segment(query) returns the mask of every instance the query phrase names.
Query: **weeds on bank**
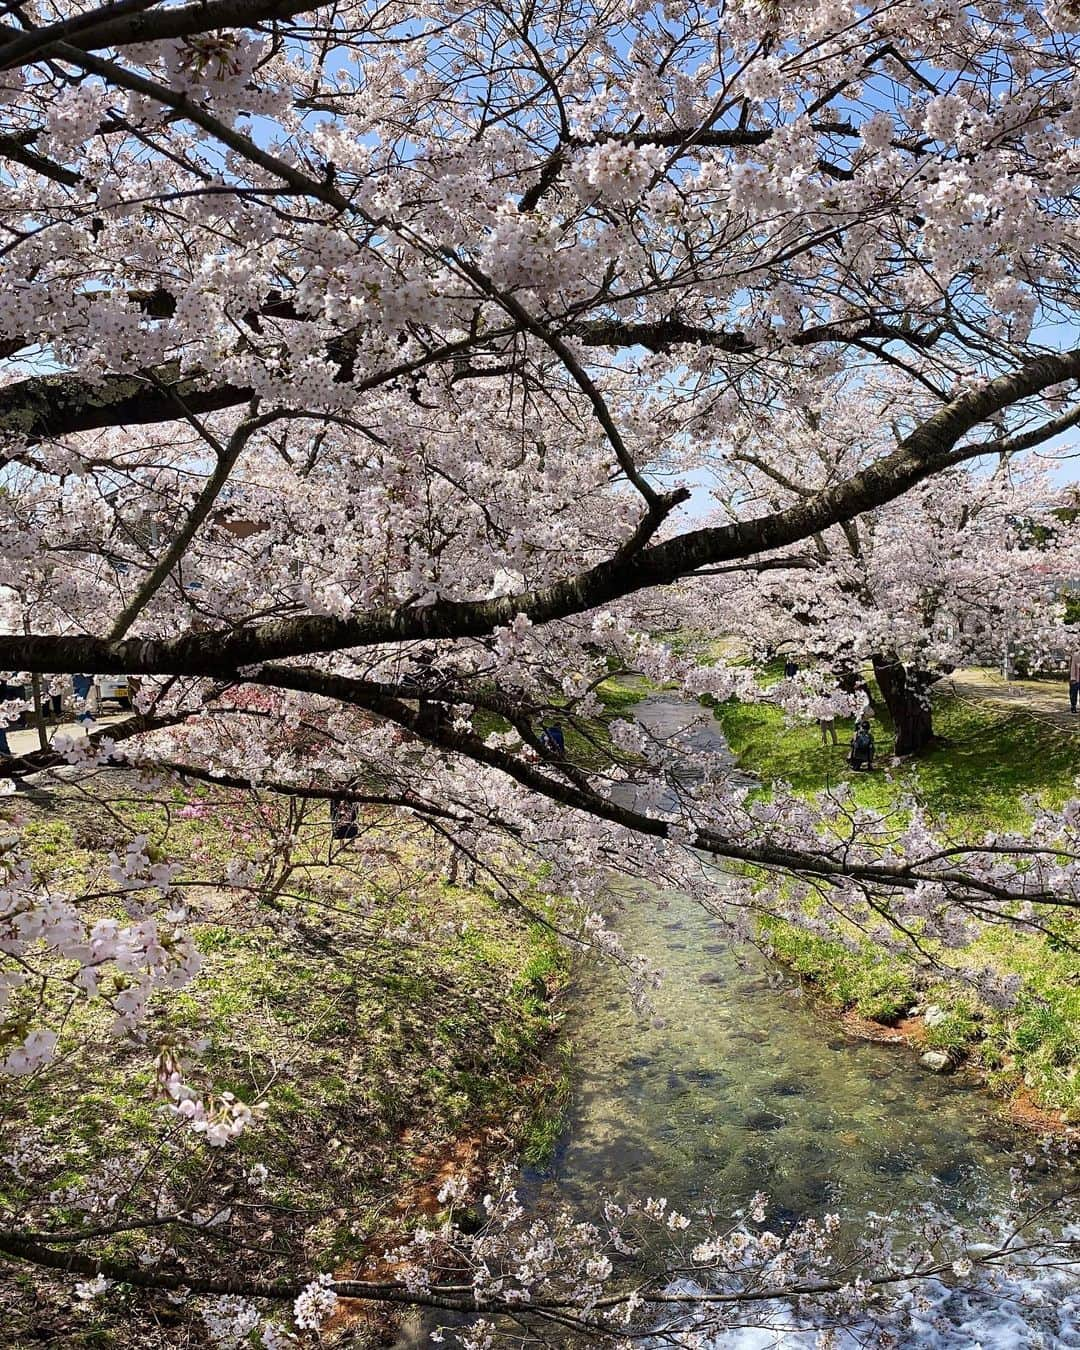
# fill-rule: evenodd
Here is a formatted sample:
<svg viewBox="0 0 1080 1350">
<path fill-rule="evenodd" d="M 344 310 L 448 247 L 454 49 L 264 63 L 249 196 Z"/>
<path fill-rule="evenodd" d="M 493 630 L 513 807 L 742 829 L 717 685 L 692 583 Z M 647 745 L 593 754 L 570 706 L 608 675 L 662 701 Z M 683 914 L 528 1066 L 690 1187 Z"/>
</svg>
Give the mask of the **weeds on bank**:
<svg viewBox="0 0 1080 1350">
<path fill-rule="evenodd" d="M 1020 828 L 1030 816 L 1030 799 L 1055 807 L 1075 793 L 1080 757 L 1076 739 L 1024 714 L 964 702 L 938 692 L 934 699 L 934 724 L 941 742 L 923 756 L 887 768 L 891 728 L 878 711 L 874 727 L 882 768 L 870 774 L 852 772 L 845 763 L 850 729 L 838 727 L 840 746 L 822 746 L 818 727 L 786 726 L 782 712 L 773 707 L 729 702 L 713 708 L 742 767 L 767 782 L 783 780 L 806 795 L 849 782 L 860 805 L 885 811 L 899 810 L 905 798 L 917 796 L 946 833 L 972 835 L 981 831 Z M 945 1019 L 926 1033 L 927 1044 L 981 1064 L 993 1086 L 1007 1093 L 1026 1087 L 1040 1105 L 1062 1110 L 1068 1119 L 1080 1119 L 1080 965 L 1070 945 L 1080 942 L 1080 928 L 1073 917 L 1054 913 L 1045 919 L 1051 936 L 988 931 L 967 955 L 972 962 L 992 964 L 1023 979 L 1018 1004 L 1005 1015 L 979 1005 L 959 986 L 935 985 L 910 962 L 889 957 L 867 942 L 853 952 L 840 943 L 825 941 L 775 919 L 765 924 L 778 958 L 814 982 L 829 1002 L 885 1024 L 896 1022 L 915 1003 L 938 1003 Z M 780 675 L 776 668 L 765 673 L 767 681 Z"/>
</svg>

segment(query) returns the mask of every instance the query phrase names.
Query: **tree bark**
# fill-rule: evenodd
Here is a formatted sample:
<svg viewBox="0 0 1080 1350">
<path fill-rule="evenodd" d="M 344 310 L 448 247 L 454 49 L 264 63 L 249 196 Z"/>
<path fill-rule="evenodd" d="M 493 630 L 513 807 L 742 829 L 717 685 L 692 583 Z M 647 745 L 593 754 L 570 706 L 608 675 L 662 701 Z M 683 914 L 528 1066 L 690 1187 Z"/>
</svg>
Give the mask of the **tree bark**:
<svg viewBox="0 0 1080 1350">
<path fill-rule="evenodd" d="M 49 747 L 42 692 L 42 680 L 40 674 L 34 673 L 31 677 L 31 683 L 33 707 L 33 720 L 38 734 L 39 746 L 42 751 L 47 751 Z"/>
<path fill-rule="evenodd" d="M 908 666 L 892 653 L 883 653 L 872 658 L 875 677 L 894 726 L 894 754 L 899 755 L 916 754 L 931 744 L 935 738 L 928 688 L 941 676 L 936 673 Z"/>
</svg>

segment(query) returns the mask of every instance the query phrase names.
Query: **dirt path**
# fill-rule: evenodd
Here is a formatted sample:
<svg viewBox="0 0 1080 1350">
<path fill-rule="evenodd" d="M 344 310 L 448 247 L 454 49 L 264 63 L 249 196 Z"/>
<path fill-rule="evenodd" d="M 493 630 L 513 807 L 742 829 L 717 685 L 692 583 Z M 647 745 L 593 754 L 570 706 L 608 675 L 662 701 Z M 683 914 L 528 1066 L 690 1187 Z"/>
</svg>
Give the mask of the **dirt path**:
<svg viewBox="0 0 1080 1350">
<path fill-rule="evenodd" d="M 937 688 L 955 694 L 958 698 L 987 703 L 1013 714 L 1020 713 L 1073 735 L 1080 735 L 1080 715 L 1070 714 L 1067 682 L 1063 681 L 1016 679 L 1007 682 L 996 670 L 985 668 L 966 668 L 941 681 Z"/>
</svg>

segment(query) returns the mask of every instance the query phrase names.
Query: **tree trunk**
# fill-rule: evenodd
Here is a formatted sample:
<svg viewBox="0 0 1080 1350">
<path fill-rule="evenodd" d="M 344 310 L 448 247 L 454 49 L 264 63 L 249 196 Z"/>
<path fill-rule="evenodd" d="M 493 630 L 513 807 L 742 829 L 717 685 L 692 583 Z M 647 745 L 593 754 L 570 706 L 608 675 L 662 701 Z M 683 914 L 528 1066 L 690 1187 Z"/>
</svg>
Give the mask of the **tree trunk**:
<svg viewBox="0 0 1080 1350">
<path fill-rule="evenodd" d="M 834 660 L 832 672 L 840 689 L 849 694 L 864 693 L 872 710 L 876 707 L 870 686 L 864 678 L 859 662 L 855 658 L 842 655 Z"/>
<path fill-rule="evenodd" d="M 933 673 L 908 667 L 894 655 L 886 654 L 872 657 L 875 677 L 894 726 L 894 754 L 909 755 L 919 752 L 934 740 L 929 688 L 939 677 Z"/>
<path fill-rule="evenodd" d="M 33 673 L 31 679 L 31 683 L 33 707 L 33 719 L 38 733 L 39 745 L 41 749 L 47 751 L 49 747 L 42 692 L 42 681 L 40 673 Z"/>
</svg>

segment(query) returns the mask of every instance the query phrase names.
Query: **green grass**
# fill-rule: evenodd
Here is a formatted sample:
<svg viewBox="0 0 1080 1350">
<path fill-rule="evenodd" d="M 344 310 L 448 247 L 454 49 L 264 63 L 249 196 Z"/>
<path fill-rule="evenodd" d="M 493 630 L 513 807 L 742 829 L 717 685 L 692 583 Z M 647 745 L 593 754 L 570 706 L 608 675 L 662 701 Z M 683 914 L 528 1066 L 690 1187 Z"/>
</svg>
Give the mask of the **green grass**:
<svg viewBox="0 0 1080 1350">
<path fill-rule="evenodd" d="M 337 878 L 329 867 L 310 869 L 311 892 L 297 884 L 278 910 L 237 901 L 226 917 L 194 925 L 205 968 L 188 989 L 153 1002 L 147 1028 L 151 1047 L 181 1037 L 200 1046 L 187 1060 L 192 1087 L 265 1103 L 265 1114 L 230 1149 L 210 1149 L 175 1121 L 153 1091 L 152 1052 L 110 1036 L 102 1004 L 77 1000 L 64 1023 L 59 1059 L 47 1076 L 21 1081 L 0 1103 L 0 1141 L 31 1126 L 50 1159 L 48 1221 L 71 1227 L 81 1221 L 76 1198 L 108 1158 L 121 1158 L 133 1205 L 153 1208 L 152 1189 L 161 1182 L 192 1211 L 224 1194 L 236 1197 L 229 1235 L 278 1252 L 287 1266 L 306 1265 L 313 1244 L 343 1261 L 358 1259 L 402 1195 L 421 1185 L 464 1138 L 491 1136 L 494 1149 L 522 1148 L 536 1160 L 559 1132 L 557 1112 L 566 1092 L 565 1062 L 548 1063 L 548 1044 L 560 1018 L 556 999 L 568 973 L 566 954 L 548 927 L 502 905 L 487 891 L 438 881 L 425 864 L 413 868 L 408 841 L 400 838 L 393 862 L 368 862 Z M 34 820 L 26 827 L 33 867 L 41 880 L 85 875 L 111 843 L 80 805 L 64 817 Z M 234 850 L 237 840 L 219 812 L 201 820 L 173 821 L 168 834 L 169 857 L 198 849 L 213 860 Z M 41 1186 L 6 1169 L 0 1182 L 0 1211 L 26 1212 Z M 134 809 L 151 840 L 166 838 L 165 806 L 145 802 Z M 525 897 L 533 911 L 557 918 L 558 902 L 524 877 Z M 199 1234 L 183 1230 L 169 1236 L 182 1258 L 205 1261 Z M 262 1186 L 249 1180 L 255 1163 L 268 1169 Z M 128 1238 L 105 1244 L 106 1254 L 122 1254 Z M 308 940 L 321 932 L 333 936 L 328 947 Z"/>
<path fill-rule="evenodd" d="M 741 765 L 767 784 L 782 780 L 806 795 L 847 782 L 860 806 L 899 813 L 906 798 L 916 795 L 945 833 L 975 837 L 984 830 L 1020 829 L 1030 820 L 1032 799 L 1055 808 L 1075 793 L 1080 756 L 1075 739 L 1029 716 L 936 695 L 933 724 L 943 742 L 920 757 L 886 767 L 892 729 L 878 713 L 874 727 L 881 768 L 870 774 L 852 772 L 845 762 L 852 726 L 838 723 L 840 747 L 822 746 L 817 726 L 785 726 L 783 714 L 772 706 L 726 703 L 713 708 Z M 960 984 L 932 985 L 913 962 L 886 957 L 865 940 L 853 951 L 840 942 L 824 940 L 776 919 L 765 924 L 777 957 L 812 981 L 830 1003 L 884 1023 L 894 1022 L 914 1002 L 937 1002 L 947 1011 L 945 1022 L 927 1032 L 927 1043 L 982 1064 L 994 1085 L 1007 1093 L 1026 1086 L 1038 1103 L 1061 1110 L 1069 1119 L 1080 1119 L 1080 963 L 1068 944 L 1080 942 L 1076 920 L 1060 913 L 1046 918 L 1052 936 L 989 930 L 964 957 L 1022 977 L 1020 1001 L 1007 1014 L 980 1006 Z M 777 678 L 778 668 L 763 674 L 765 682 Z"/>
<path fill-rule="evenodd" d="M 1059 805 L 1072 793 L 1080 767 L 1080 751 L 1075 740 L 1032 718 L 939 695 L 934 698 L 934 728 L 944 743 L 919 757 L 886 767 L 893 731 L 878 699 L 872 726 L 878 749 L 878 768 L 872 773 L 853 773 L 846 764 L 853 723 L 837 722 L 839 746 L 822 746 L 818 726 L 785 726 L 783 713 L 773 706 L 729 703 L 712 706 L 740 763 L 765 782 L 785 780 L 797 791 L 808 794 L 848 782 L 861 806 L 892 809 L 906 794 L 913 793 L 934 814 L 954 825 L 964 824 L 1006 828 L 1022 825 L 1029 815 L 1022 798 L 1034 794 L 1050 805 Z"/>
<path fill-rule="evenodd" d="M 895 957 L 885 955 L 866 943 L 853 952 L 842 944 L 809 934 L 782 920 L 767 917 L 760 923 L 776 958 L 786 965 L 813 980 L 828 1002 L 843 1008 L 853 1008 L 865 1017 L 889 1025 L 899 1020 L 916 1001 L 916 989 L 909 966 Z"/>
<path fill-rule="evenodd" d="M 548 1077 L 544 1093 L 537 1101 L 524 1130 L 522 1153 L 525 1162 L 534 1167 L 542 1167 L 550 1162 L 559 1140 L 566 1128 L 567 1114 L 572 1093 L 571 1067 L 572 1047 L 563 1041 L 558 1047 L 553 1068 Z"/>
</svg>

